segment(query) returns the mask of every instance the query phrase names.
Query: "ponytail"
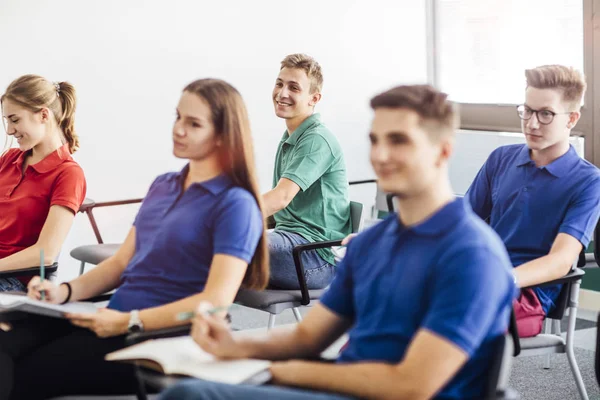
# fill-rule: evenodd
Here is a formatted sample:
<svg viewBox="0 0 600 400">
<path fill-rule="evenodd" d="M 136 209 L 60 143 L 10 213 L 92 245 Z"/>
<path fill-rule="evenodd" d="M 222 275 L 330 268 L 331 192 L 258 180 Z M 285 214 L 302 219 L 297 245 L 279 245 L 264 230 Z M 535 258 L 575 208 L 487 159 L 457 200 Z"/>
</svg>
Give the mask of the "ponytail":
<svg viewBox="0 0 600 400">
<path fill-rule="evenodd" d="M 74 116 L 76 108 L 76 94 L 75 89 L 69 82 L 60 82 L 56 84 L 58 93 L 62 108 L 62 116 L 58 120 L 59 126 L 63 132 L 68 143 L 70 152 L 73 153 L 79 148 L 79 139 L 75 131 L 74 124 Z"/>
</svg>

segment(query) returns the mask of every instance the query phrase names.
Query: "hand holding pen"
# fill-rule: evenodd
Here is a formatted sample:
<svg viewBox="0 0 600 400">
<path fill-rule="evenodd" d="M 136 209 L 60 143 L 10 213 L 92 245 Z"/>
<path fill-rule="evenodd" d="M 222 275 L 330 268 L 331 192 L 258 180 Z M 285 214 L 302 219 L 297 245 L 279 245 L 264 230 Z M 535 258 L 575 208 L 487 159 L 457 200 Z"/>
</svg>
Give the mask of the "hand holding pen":
<svg viewBox="0 0 600 400">
<path fill-rule="evenodd" d="M 209 302 L 203 302 L 199 304 L 193 320 L 192 325 L 191 335 L 195 342 L 205 351 L 218 358 L 229 359 L 246 358 L 243 353 L 241 347 L 232 335 L 230 331 L 229 326 L 223 319 L 214 315 L 226 311 L 227 307 L 213 307 Z"/>
</svg>

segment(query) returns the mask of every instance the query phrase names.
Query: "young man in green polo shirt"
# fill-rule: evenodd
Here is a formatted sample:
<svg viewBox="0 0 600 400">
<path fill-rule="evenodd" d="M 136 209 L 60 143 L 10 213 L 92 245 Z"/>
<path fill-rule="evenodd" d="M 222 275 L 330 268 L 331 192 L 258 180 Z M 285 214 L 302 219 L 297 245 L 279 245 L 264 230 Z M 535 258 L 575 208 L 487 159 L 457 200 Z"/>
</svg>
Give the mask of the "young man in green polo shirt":
<svg viewBox="0 0 600 400">
<path fill-rule="evenodd" d="M 271 286 L 283 289 L 298 289 L 299 284 L 292 256 L 292 248 L 297 245 L 318 241 L 341 239 L 350 233 L 350 217 L 346 168 L 341 148 L 336 138 L 320 120 L 320 115 L 314 113 L 314 108 L 321 98 L 323 78 L 320 65 L 311 57 L 303 54 L 292 54 L 283 59 L 273 92 L 273 101 L 276 115 L 285 120 L 287 128 L 278 146 L 273 177 L 273 189 L 263 195 L 265 216 L 273 216 L 276 224 L 274 230 L 269 233 L 269 241 L 271 273 Z M 326 288 L 334 276 L 334 256 L 328 248 L 304 253 L 305 278 L 310 289 Z"/>
</svg>

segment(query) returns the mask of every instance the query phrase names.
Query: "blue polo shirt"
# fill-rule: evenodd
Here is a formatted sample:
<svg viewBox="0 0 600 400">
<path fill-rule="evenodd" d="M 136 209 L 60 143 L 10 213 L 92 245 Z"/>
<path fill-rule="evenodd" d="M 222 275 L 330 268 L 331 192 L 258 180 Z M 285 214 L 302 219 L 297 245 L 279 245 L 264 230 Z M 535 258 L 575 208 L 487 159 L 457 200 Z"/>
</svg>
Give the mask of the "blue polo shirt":
<svg viewBox="0 0 600 400">
<path fill-rule="evenodd" d="M 519 144 L 500 147 L 493 152 L 480 170 L 466 194 L 474 211 L 483 219 L 489 219 L 489 224 L 499 235 L 507 248 L 512 263 L 515 267 L 548 254 L 558 233 L 565 233 L 580 241 L 584 248 L 589 244 L 600 213 L 600 171 L 594 165 L 579 157 L 572 145 L 565 154 L 546 166 L 538 168 L 531 159 L 528 146 Z M 533 288 L 546 314 L 554 307 L 554 303 L 560 291 L 560 284 L 551 287 Z"/>
<path fill-rule="evenodd" d="M 395 213 L 353 239 L 330 287 L 321 300 L 322 304 L 337 314 L 355 322 L 349 333 L 348 345 L 339 356 L 338 362 L 378 361 L 397 364 L 403 359 L 413 337 L 422 329 L 426 329 L 444 338 L 468 354 L 469 360 L 438 395 L 440 399 L 482 399 L 490 358 L 498 339 L 507 329 L 512 302 L 516 293 L 510 272 L 511 266 L 504 246 L 493 230 L 477 217 L 463 199 L 457 199 L 442 208 L 424 222 L 408 228 L 402 226 Z"/>
<path fill-rule="evenodd" d="M 127 311 L 164 305 L 202 292 L 207 280 L 214 254 L 225 254 L 237 257 L 249 263 L 252 258 L 263 231 L 262 214 L 252 194 L 243 188 L 235 186 L 228 176 L 221 175 L 205 182 L 193 184 L 183 193 L 182 184 L 187 172 L 187 165 L 181 172 L 162 175 L 155 180 L 143 202 L 134 223 L 136 230 L 135 253 L 121 277 L 121 284 L 111 299 L 108 307 L 116 310 Z"/>
</svg>

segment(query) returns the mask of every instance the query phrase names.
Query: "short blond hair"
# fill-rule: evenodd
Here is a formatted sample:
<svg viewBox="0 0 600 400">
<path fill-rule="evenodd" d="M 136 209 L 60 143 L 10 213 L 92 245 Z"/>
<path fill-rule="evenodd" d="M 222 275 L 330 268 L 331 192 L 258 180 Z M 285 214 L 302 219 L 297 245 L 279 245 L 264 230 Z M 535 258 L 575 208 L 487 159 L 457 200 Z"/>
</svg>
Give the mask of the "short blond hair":
<svg viewBox="0 0 600 400">
<path fill-rule="evenodd" d="M 587 87 L 584 75 L 579 71 L 571 67 L 560 65 L 545 65 L 531 69 L 527 69 L 525 72 L 527 87 L 533 87 L 539 89 L 557 89 L 562 91 L 563 100 L 578 111 L 581 107 L 584 95 Z"/>
<path fill-rule="evenodd" d="M 460 118 L 458 106 L 456 103 L 450 101 L 447 94 L 439 91 L 430 85 L 405 85 L 398 86 L 377 95 L 371 99 L 370 105 L 373 110 L 380 108 L 398 108 L 407 109 L 415 112 L 420 118 L 420 123 L 430 135 L 431 139 L 440 139 L 440 136 L 453 135 L 455 131 L 460 125 Z"/>
<path fill-rule="evenodd" d="M 310 93 L 321 92 L 323 84 L 323 76 L 320 64 L 312 57 L 301 53 L 297 53 L 286 56 L 281 62 L 280 70 L 284 68 L 291 68 L 300 69 L 304 71 L 308 77 L 311 83 L 310 89 Z"/>
</svg>

